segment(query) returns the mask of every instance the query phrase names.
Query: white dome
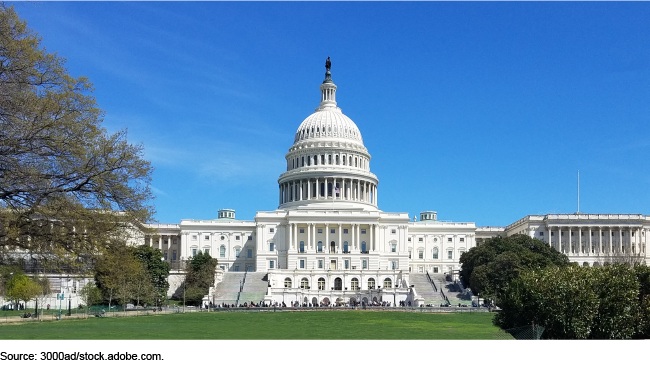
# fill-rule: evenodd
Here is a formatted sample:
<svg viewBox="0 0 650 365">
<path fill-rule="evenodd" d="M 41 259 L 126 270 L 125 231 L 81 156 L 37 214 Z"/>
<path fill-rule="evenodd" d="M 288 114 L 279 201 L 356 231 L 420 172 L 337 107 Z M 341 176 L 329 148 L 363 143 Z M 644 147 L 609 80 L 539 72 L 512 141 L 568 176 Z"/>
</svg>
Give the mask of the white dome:
<svg viewBox="0 0 650 365">
<path fill-rule="evenodd" d="M 317 111 L 306 118 L 300 125 L 296 133 L 294 143 L 310 139 L 348 139 L 363 144 L 362 136 L 358 128 L 354 122 L 337 108 L 330 108 Z"/>
</svg>

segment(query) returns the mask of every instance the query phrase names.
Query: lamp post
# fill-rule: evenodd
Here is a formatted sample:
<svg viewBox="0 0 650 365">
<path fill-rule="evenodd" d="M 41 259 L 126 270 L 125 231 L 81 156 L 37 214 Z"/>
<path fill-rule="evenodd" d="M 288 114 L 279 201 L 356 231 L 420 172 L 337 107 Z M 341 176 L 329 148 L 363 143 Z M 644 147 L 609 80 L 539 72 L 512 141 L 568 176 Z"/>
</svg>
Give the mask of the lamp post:
<svg viewBox="0 0 650 365">
<path fill-rule="evenodd" d="M 12 295 L 12 291 L 10 288 L 9 293 L 9 297 L 11 301 L 11 309 L 14 310 L 14 306 L 13 301 L 14 301 Z M 10 274 L 10 280 L 11 282 L 13 278 L 14 273 L 12 271 Z M 12 281 L 12 287 L 14 285 Z"/>
</svg>

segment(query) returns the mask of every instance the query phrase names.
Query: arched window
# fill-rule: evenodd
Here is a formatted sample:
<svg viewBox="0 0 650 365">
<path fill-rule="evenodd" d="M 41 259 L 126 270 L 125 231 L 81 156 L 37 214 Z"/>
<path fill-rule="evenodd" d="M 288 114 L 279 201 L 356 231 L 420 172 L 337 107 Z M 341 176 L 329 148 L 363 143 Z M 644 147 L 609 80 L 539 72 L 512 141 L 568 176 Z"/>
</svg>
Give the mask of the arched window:
<svg viewBox="0 0 650 365">
<path fill-rule="evenodd" d="M 344 243 L 344 251 L 345 253 L 349 252 L 348 247 L 348 243 L 346 240 Z"/>
<path fill-rule="evenodd" d="M 318 252 L 322 252 L 323 250 L 323 245 L 322 241 L 319 241 L 317 244 L 317 250 Z"/>
<path fill-rule="evenodd" d="M 438 256 L 439 252 L 437 247 L 436 246 L 433 250 L 433 259 L 438 259 Z"/>
<path fill-rule="evenodd" d="M 342 279 L 338 277 L 334 279 L 334 290 L 343 290 Z"/>
<path fill-rule="evenodd" d="M 307 278 L 302 278 L 301 281 L 301 288 L 303 289 L 307 289 L 309 286 L 309 282 Z"/>
<path fill-rule="evenodd" d="M 220 257 L 225 257 L 226 247 L 223 245 L 221 245 L 220 248 Z"/>
<path fill-rule="evenodd" d="M 314 158 L 314 165 L 318 165 L 318 155 L 315 155 Z"/>
<path fill-rule="evenodd" d="M 342 159 L 342 164 L 345 165 L 346 165 L 346 156 L 343 156 Z"/>
<path fill-rule="evenodd" d="M 361 251 L 365 253 L 366 252 L 367 252 L 366 242 L 364 240 L 361 245 Z"/>
<path fill-rule="evenodd" d="M 291 278 L 287 278 L 289 277 L 285 278 L 284 283 L 284 287 L 287 288 L 291 288 L 292 286 L 292 282 Z"/>
<path fill-rule="evenodd" d="M 375 289 L 375 280 L 374 278 L 370 278 L 369 280 L 368 278 L 368 289 Z"/>
<path fill-rule="evenodd" d="M 390 278 L 385 278 L 384 283 L 384 288 L 391 288 L 392 286 L 392 282 Z"/>
<path fill-rule="evenodd" d="M 357 278 L 353 278 L 351 281 L 351 290 L 355 291 L 358 290 L 359 290 L 359 280 Z"/>
<path fill-rule="evenodd" d="M 336 155 L 335 159 L 336 161 L 336 165 L 339 165 L 339 155 Z"/>
<path fill-rule="evenodd" d="M 325 279 L 323 278 L 319 278 L 318 281 L 318 289 L 321 290 L 325 290 Z"/>
<path fill-rule="evenodd" d="M 300 252 L 305 252 L 304 245 L 304 241 L 300 241 Z"/>
</svg>

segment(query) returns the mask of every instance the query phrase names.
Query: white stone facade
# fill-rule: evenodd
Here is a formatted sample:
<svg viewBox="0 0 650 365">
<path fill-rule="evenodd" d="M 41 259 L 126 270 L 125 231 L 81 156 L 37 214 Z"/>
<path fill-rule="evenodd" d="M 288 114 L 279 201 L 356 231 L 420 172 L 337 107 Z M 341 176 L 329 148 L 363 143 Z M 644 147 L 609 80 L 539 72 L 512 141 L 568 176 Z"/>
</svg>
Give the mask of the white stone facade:
<svg viewBox="0 0 650 365">
<path fill-rule="evenodd" d="M 409 273 L 452 273 L 458 270 L 460 255 L 490 237 L 522 233 L 541 239 L 567 254 L 571 260 L 592 265 L 609 254 L 626 249 L 647 258 L 645 247 L 650 217 L 641 215 L 587 215 L 583 214 L 528 216 L 506 227 L 476 227 L 474 223 L 440 222 L 435 211 L 422 212 L 419 221 L 410 219 L 407 213 L 387 213 L 378 209 L 378 178 L 370 170 L 371 155 L 364 146 L 361 133 L 354 122 L 342 113 L 336 102 L 336 88 L 328 69 L 324 83 L 320 85 L 321 101 L 318 108 L 300 124 L 291 147 L 286 155 L 287 169 L 278 179 L 278 210 L 258 212 L 253 222 L 236 220 L 234 210 L 220 210 L 218 220 L 183 220 L 178 224 L 153 224 L 159 235 L 145 238 L 146 243 L 162 250 L 174 269 L 182 269 L 181 263 L 200 251 L 208 252 L 219 260 L 219 268 L 224 271 L 252 271 L 268 273 L 269 287 L 266 300 L 288 303 L 292 301 L 309 302 L 361 299 L 396 302 L 415 299 L 409 285 Z"/>
</svg>

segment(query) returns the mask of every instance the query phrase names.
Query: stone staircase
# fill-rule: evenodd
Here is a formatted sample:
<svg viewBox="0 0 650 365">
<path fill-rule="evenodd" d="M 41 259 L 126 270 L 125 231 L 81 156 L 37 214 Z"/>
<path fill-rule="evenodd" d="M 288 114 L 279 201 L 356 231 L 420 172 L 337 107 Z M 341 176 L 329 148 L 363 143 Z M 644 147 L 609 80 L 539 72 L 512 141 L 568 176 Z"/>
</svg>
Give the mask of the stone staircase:
<svg viewBox="0 0 650 365">
<path fill-rule="evenodd" d="M 212 297 L 214 300 L 214 304 L 218 305 L 221 304 L 228 304 L 233 305 L 237 303 L 237 301 L 240 289 L 240 284 L 244 278 L 245 272 L 226 272 L 223 276 L 223 280 L 218 284 Z"/>
<path fill-rule="evenodd" d="M 226 272 L 223 276 L 223 280 L 219 283 L 211 294 L 210 298 L 214 298 L 214 305 L 224 304 L 235 305 L 246 303 L 258 303 L 263 301 L 268 289 L 267 273 L 247 272 Z M 243 290 L 239 291 L 243 282 Z"/>
<path fill-rule="evenodd" d="M 457 284 L 453 282 L 447 281 L 444 274 L 430 274 L 431 277 L 439 291 L 443 292 L 449 301 L 449 304 L 453 306 L 457 306 L 458 304 L 471 306 L 472 303 L 471 298 L 471 291 L 469 295 Z"/>
<path fill-rule="evenodd" d="M 265 296 L 268 290 L 268 282 L 266 273 L 254 272 L 247 272 L 243 289 L 239 297 L 239 304 L 248 303 L 258 303 L 264 300 L 264 296 Z"/>
<path fill-rule="evenodd" d="M 446 302 L 441 295 L 440 292 L 437 292 L 427 278 L 426 274 L 414 273 L 409 274 L 410 285 L 414 285 L 417 295 L 422 297 L 424 300 L 424 305 L 431 305 L 438 306 L 441 304 L 445 304 Z"/>
</svg>

